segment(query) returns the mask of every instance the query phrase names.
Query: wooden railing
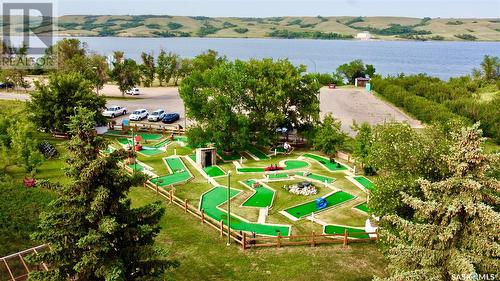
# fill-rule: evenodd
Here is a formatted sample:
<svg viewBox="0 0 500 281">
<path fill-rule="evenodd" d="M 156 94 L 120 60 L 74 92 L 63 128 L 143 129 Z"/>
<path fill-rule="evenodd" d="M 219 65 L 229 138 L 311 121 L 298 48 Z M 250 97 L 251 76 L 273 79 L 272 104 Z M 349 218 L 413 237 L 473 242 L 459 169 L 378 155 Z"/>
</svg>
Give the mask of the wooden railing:
<svg viewBox="0 0 500 281">
<path fill-rule="evenodd" d="M 38 265 L 34 265 L 30 264 L 24 260 L 25 256 L 32 254 L 38 254 L 38 252 L 43 251 L 49 249 L 49 245 L 45 244 L 43 245 L 37 246 L 23 251 L 0 258 L 0 280 L 11 280 L 15 281 L 26 280 L 28 279 L 30 273 L 34 271 L 48 271 L 48 266 L 44 263 Z M 2 270 L 3 267 L 6 270 Z M 5 274 L 7 276 L 2 276 Z"/>
</svg>

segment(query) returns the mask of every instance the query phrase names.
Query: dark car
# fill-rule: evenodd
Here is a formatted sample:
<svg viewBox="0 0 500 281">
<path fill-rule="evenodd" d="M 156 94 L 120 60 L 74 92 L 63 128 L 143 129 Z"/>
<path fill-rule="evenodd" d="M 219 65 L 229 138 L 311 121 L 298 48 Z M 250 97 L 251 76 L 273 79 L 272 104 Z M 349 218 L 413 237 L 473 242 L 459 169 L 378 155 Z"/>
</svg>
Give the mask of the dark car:
<svg viewBox="0 0 500 281">
<path fill-rule="evenodd" d="M 0 82 L 0 89 L 10 89 L 14 88 L 14 84 L 11 82 Z"/>
<path fill-rule="evenodd" d="M 179 120 L 180 118 L 179 114 L 177 113 L 166 113 L 162 120 L 163 123 L 172 123 Z"/>
</svg>

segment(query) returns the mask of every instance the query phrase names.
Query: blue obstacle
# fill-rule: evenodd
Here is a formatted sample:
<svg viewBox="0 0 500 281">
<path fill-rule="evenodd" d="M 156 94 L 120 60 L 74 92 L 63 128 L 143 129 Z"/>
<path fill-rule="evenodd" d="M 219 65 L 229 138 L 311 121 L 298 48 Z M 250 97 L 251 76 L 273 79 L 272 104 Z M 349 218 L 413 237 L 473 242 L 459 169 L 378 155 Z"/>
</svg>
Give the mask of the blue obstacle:
<svg viewBox="0 0 500 281">
<path fill-rule="evenodd" d="M 326 208 L 328 204 L 327 200 L 324 198 L 318 198 L 315 200 L 316 204 L 316 209 L 319 210 Z"/>
</svg>

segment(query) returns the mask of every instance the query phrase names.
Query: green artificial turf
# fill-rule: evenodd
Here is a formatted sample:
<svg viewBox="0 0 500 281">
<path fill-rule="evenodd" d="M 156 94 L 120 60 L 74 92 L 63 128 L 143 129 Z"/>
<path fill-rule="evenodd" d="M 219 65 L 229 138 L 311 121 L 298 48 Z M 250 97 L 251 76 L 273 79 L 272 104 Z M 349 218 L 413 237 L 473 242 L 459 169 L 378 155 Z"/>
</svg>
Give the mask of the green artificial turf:
<svg viewBox="0 0 500 281">
<path fill-rule="evenodd" d="M 141 133 L 134 133 L 135 136 L 139 135 L 140 136 L 145 140 L 159 140 L 163 137 L 161 134 Z M 124 135 L 128 136 L 132 136 L 132 133 L 129 131 L 124 131 L 110 130 L 106 132 L 105 135 L 113 136 L 117 136 L 119 135 L 124 136 Z"/>
<path fill-rule="evenodd" d="M 285 163 L 285 165 L 284 169 L 287 170 L 291 170 L 303 168 L 308 167 L 309 165 L 306 161 L 296 160 L 287 160 L 283 163 Z"/>
<path fill-rule="evenodd" d="M 238 153 L 236 153 L 236 152 L 230 155 L 227 155 L 222 152 L 222 150 L 217 150 L 217 155 L 225 161 L 230 161 L 239 160 L 241 159 L 241 155 Z"/>
<path fill-rule="evenodd" d="M 257 148 L 253 146 L 249 146 L 247 149 L 251 154 L 255 156 L 260 160 L 266 160 L 271 158 L 268 156 L 263 152 Z"/>
<path fill-rule="evenodd" d="M 152 146 L 155 148 L 160 148 L 165 146 L 169 144 L 170 142 L 170 140 L 166 139 L 164 140 L 163 140 Z"/>
<path fill-rule="evenodd" d="M 165 158 L 165 162 L 169 167 L 172 172 L 172 174 L 152 179 L 151 182 L 159 186 L 163 187 L 169 185 L 178 183 L 186 181 L 191 178 L 191 176 L 187 169 L 179 157 L 171 157 L 169 158 Z"/>
<path fill-rule="evenodd" d="M 128 165 L 129 168 L 136 171 L 143 171 L 145 168 L 139 163 L 135 163 L 137 164 L 132 164 Z"/>
<path fill-rule="evenodd" d="M 357 238 L 370 238 L 368 234 L 364 234 L 365 230 L 340 226 L 332 225 L 326 225 L 324 230 L 325 234 L 337 234 L 344 235 L 346 228 L 348 231 L 348 237 Z M 363 234 L 358 234 L 358 233 L 362 233 Z"/>
<path fill-rule="evenodd" d="M 318 210 L 315 200 L 307 202 L 303 204 L 283 210 L 298 219 L 309 215 L 314 212 L 324 210 L 355 198 L 355 196 L 350 194 L 343 191 L 339 191 L 330 195 L 325 198 L 328 203 L 326 208 Z"/>
<path fill-rule="evenodd" d="M 241 172 L 246 173 L 250 173 L 265 172 L 265 170 L 264 168 L 256 167 L 246 167 L 242 168 L 238 168 L 238 171 Z"/>
<path fill-rule="evenodd" d="M 163 151 L 155 148 L 147 147 L 150 149 L 144 149 L 144 146 L 143 149 L 140 150 L 139 153 L 149 156 L 157 155 L 163 153 L 165 152 Z"/>
<path fill-rule="evenodd" d="M 220 186 L 212 189 L 202 196 L 200 208 L 203 209 L 205 214 L 218 221 L 223 220 L 227 226 L 227 213 L 216 207 L 227 201 L 227 188 Z M 266 224 L 251 223 L 243 221 L 237 217 L 231 216 L 231 228 L 235 230 L 254 232 L 257 234 L 273 236 L 277 236 L 278 231 L 284 236 L 288 236 L 290 232 L 290 227 Z M 241 191 L 239 190 L 231 189 L 230 194 L 231 198 L 237 196 Z"/>
<path fill-rule="evenodd" d="M 216 166 L 209 166 L 211 167 L 207 167 L 203 168 L 203 169 L 208 176 L 211 177 L 216 177 L 220 176 L 225 175 L 225 173 L 220 167 Z"/>
<path fill-rule="evenodd" d="M 277 179 L 285 179 L 289 177 L 288 174 L 284 173 L 279 173 L 275 174 L 268 174 L 268 179 L 272 179 L 270 180 Z"/>
<path fill-rule="evenodd" d="M 364 203 L 363 203 L 359 205 L 355 206 L 355 208 L 361 211 L 368 213 L 369 211 L 369 209 L 366 202 Z"/>
<path fill-rule="evenodd" d="M 188 137 L 184 136 L 174 136 L 174 141 L 185 142 L 183 143 L 188 143 Z"/>
<path fill-rule="evenodd" d="M 328 158 L 313 154 L 305 153 L 303 156 L 314 160 L 317 161 L 325 166 L 328 170 L 333 171 L 339 171 L 346 170 L 349 169 L 345 166 L 339 163 L 341 165 L 340 166 L 335 163 L 331 163 Z"/>
<path fill-rule="evenodd" d="M 188 155 L 189 159 L 190 157 L 195 163 L 196 161 L 196 155 L 194 154 Z"/>
<path fill-rule="evenodd" d="M 262 185 L 258 185 L 260 186 L 254 188 L 253 185 L 256 182 L 253 180 L 246 180 L 248 181 L 244 181 L 244 184 L 252 188 L 255 192 L 252 196 L 247 199 L 242 205 L 242 206 L 249 207 L 255 207 L 262 208 L 269 207 L 272 205 L 275 192 L 272 190 Z"/>
<path fill-rule="evenodd" d="M 284 153 L 287 151 L 282 147 L 277 147 L 273 149 L 272 148 L 272 153 L 276 152 L 275 151 L 275 149 L 277 153 Z"/>
<path fill-rule="evenodd" d="M 374 184 L 370 180 L 363 176 L 354 176 L 353 179 L 355 180 L 367 189 L 371 191 L 372 191 L 376 189 Z"/>
<path fill-rule="evenodd" d="M 305 176 L 305 177 L 316 180 L 320 181 L 324 183 L 325 182 L 329 183 L 333 183 L 335 180 L 334 178 L 323 176 L 318 174 L 310 173 L 309 175 Z M 296 172 L 295 174 L 300 176 L 304 176 L 306 174 L 303 172 Z"/>
</svg>

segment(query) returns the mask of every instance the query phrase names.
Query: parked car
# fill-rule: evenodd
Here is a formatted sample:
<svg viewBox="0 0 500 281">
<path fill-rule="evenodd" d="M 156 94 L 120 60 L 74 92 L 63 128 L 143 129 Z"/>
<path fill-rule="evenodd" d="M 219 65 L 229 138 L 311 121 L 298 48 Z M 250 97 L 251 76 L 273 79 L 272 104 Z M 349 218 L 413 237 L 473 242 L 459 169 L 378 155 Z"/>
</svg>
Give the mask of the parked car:
<svg viewBox="0 0 500 281">
<path fill-rule="evenodd" d="M 10 89 L 14 88 L 14 83 L 10 82 L 0 82 L 0 89 Z"/>
<path fill-rule="evenodd" d="M 163 123 L 172 123 L 179 120 L 180 119 L 180 115 L 177 113 L 166 113 L 162 120 Z"/>
<path fill-rule="evenodd" d="M 105 111 L 102 114 L 103 116 L 108 117 L 114 118 L 121 115 L 125 115 L 127 112 L 127 108 L 119 106 L 109 106 L 111 107 L 107 107 Z"/>
<path fill-rule="evenodd" d="M 133 111 L 131 115 L 130 116 L 130 120 L 137 121 L 143 120 L 143 119 L 147 118 L 149 114 L 147 110 L 145 109 L 138 109 L 134 111 Z"/>
<path fill-rule="evenodd" d="M 131 95 L 140 95 L 140 90 L 136 87 L 135 87 L 131 89 L 127 91 L 126 90 L 126 94 Z"/>
<path fill-rule="evenodd" d="M 166 113 L 165 110 L 161 109 L 158 109 L 154 111 L 148 116 L 148 121 L 156 122 L 162 120 L 164 117 Z"/>
</svg>

